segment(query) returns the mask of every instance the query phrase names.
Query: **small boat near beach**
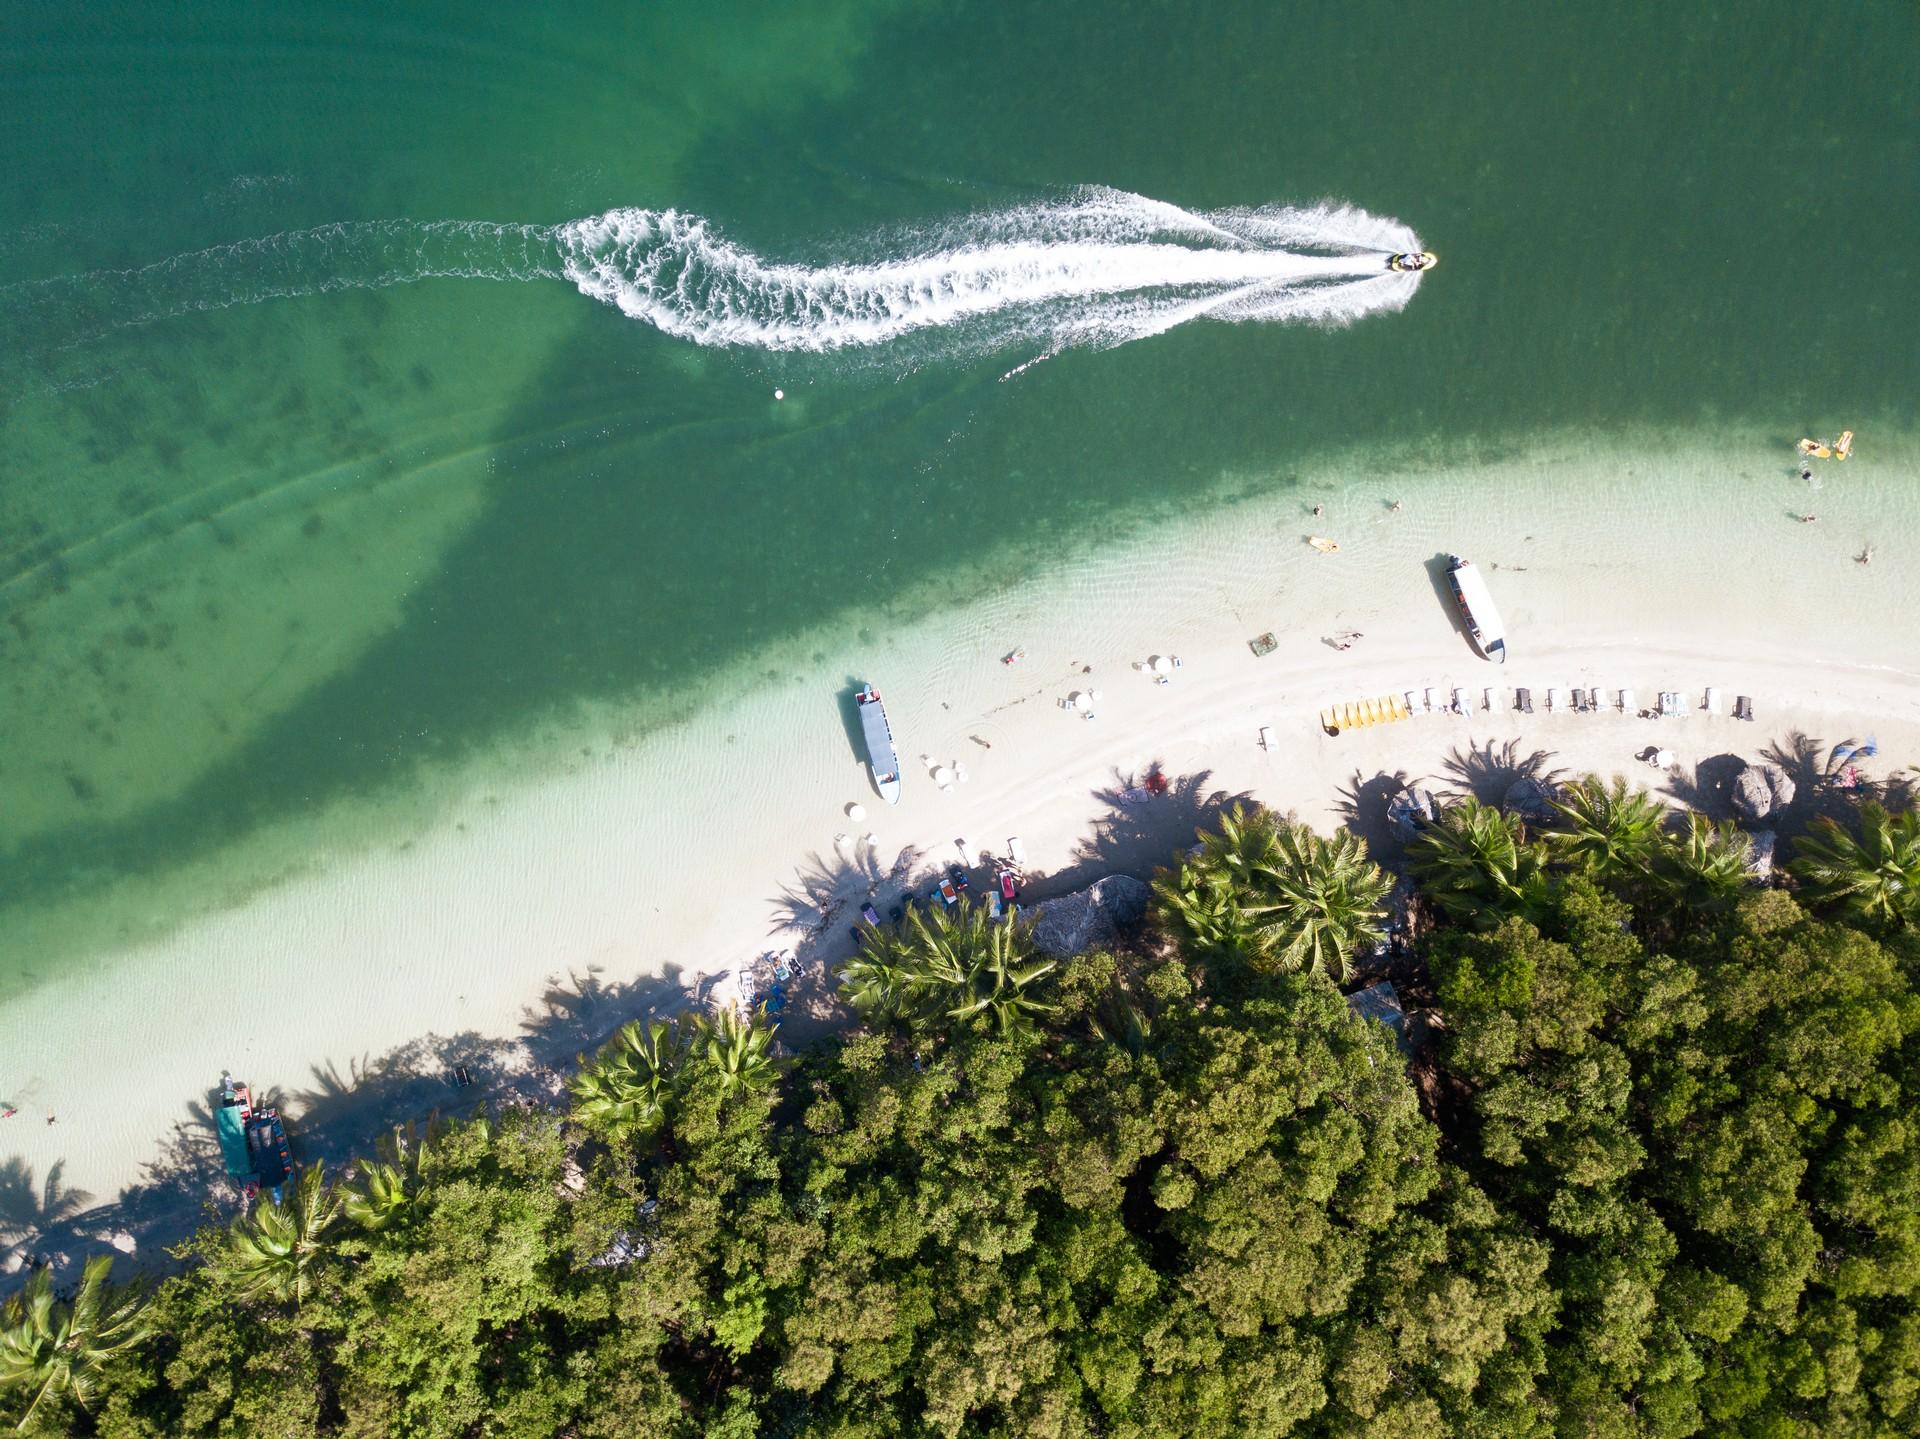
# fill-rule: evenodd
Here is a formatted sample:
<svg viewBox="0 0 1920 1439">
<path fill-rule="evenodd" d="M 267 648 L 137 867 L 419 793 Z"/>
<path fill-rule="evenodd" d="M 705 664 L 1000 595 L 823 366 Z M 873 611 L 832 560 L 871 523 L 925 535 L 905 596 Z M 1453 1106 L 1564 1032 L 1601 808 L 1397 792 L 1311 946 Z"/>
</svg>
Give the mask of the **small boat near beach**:
<svg viewBox="0 0 1920 1439">
<path fill-rule="evenodd" d="M 255 1106 L 249 1088 L 226 1072 L 222 1077 L 221 1096 L 214 1112 L 216 1133 L 227 1175 L 239 1184 L 244 1198 L 249 1201 L 264 1188 L 277 1203 L 281 1201 L 284 1186 L 294 1169 L 286 1134 L 277 1107 Z"/>
<path fill-rule="evenodd" d="M 890 804 L 898 804 L 901 788 L 900 766 L 889 724 L 879 692 L 867 683 L 858 694 L 857 700 L 873 783 L 880 796 Z"/>
<path fill-rule="evenodd" d="M 253 1161 L 247 1145 L 247 1125 L 252 1116 L 251 1096 L 247 1086 L 234 1080 L 229 1072 L 222 1077 L 222 1093 L 214 1113 L 216 1132 L 227 1175 L 240 1183 L 243 1189 L 255 1182 Z"/>
<path fill-rule="evenodd" d="M 1503 664 L 1508 656 L 1503 622 L 1480 571 L 1469 561 L 1456 555 L 1449 555 L 1448 577 L 1454 598 L 1475 645 L 1483 657 Z"/>
</svg>

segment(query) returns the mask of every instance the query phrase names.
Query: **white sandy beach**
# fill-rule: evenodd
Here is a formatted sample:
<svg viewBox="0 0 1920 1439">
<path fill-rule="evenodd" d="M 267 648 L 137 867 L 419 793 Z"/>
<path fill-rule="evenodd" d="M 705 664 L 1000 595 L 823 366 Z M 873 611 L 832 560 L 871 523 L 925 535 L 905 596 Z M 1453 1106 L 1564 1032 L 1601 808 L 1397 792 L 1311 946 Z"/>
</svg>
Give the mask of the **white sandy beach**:
<svg viewBox="0 0 1920 1439">
<path fill-rule="evenodd" d="M 524 759 L 521 779 L 475 778 L 420 832 L 372 847 L 319 838 L 358 826 L 322 823 L 268 851 L 309 850 L 305 870 L 132 949 L 69 966 L 6 1007 L 5 1093 L 22 1111 L 0 1127 L 0 1155 L 107 1203 L 130 1186 L 165 1180 L 126 1212 L 102 1211 L 98 1229 L 130 1228 L 203 1192 L 211 1136 L 200 1113 L 223 1066 L 282 1096 L 297 1136 L 307 1115 L 325 1130 L 315 1151 L 364 1146 L 383 1117 L 470 1102 L 445 1081 L 452 1062 L 484 1055 L 483 1078 L 555 1062 L 631 1017 L 819 927 L 808 953 L 838 955 L 872 878 L 861 841 L 871 831 L 881 874 L 913 850 L 913 876 L 1022 838 L 1031 870 L 1078 879 L 1171 851 L 1201 795 L 1243 793 L 1326 828 L 1347 822 L 1355 791 L 1382 773 L 1464 789 L 1456 762 L 1473 751 L 1551 752 L 1550 769 L 1618 773 L 1682 795 L 1699 760 L 1877 735 L 1876 778 L 1920 759 L 1920 653 L 1911 646 L 1917 599 L 1900 552 L 1920 540 L 1920 505 L 1897 485 L 1913 454 L 1822 472 L 1832 519 L 1801 527 L 1785 516 L 1806 500 L 1768 440 L 1743 453 L 1651 454 L 1624 474 L 1570 438 L 1441 489 L 1410 459 L 1387 481 L 1330 472 L 1298 493 L 1214 506 L 1070 558 L 1028 556 L 1043 571 L 1011 591 L 913 623 L 874 645 L 812 636 L 827 659 L 626 744 L 610 715 Z M 1515 658 L 1502 669 L 1478 661 L 1456 631 L 1429 564 L 1450 549 L 1479 560 L 1505 613 Z M 1707 685 L 1755 699 L 1758 722 L 1544 713 L 1547 688 L 1682 692 L 1697 708 Z M 1327 703 L 1451 684 L 1496 689 L 1496 710 L 1407 721 L 1326 738 L 1315 716 Z M 837 704 L 846 677 L 860 676 L 884 691 L 907 777 L 897 809 L 874 796 Z M 1709 492 L 1676 477 L 1730 464 L 1756 467 L 1751 507 L 1670 514 L 1668 496 Z M 1121 810 L 1104 798 L 1159 763 L 1186 796 Z M 1183 660 L 1166 687 L 1133 667 L 1156 652 Z M 947 793 L 928 779 L 920 755 L 968 773 Z M 1071 690 L 1100 691 L 1091 720 L 1058 705 Z M 1655 742 L 1676 753 L 1673 775 L 1635 762 Z M 1537 713 L 1516 716 L 1506 698 L 1515 684 L 1532 687 Z M 1319 557 L 1302 543 L 1310 531 L 1340 539 L 1341 554 Z M 1322 642 L 1344 628 L 1365 636 L 1344 654 Z M 1256 659 L 1246 641 L 1267 630 L 1280 647 Z M 1872 566 L 1850 560 L 1865 542 L 1878 546 Z M 1636 534 L 1626 552 L 1599 536 Z M 533 1037 L 525 1054 L 497 1041 Z"/>
</svg>

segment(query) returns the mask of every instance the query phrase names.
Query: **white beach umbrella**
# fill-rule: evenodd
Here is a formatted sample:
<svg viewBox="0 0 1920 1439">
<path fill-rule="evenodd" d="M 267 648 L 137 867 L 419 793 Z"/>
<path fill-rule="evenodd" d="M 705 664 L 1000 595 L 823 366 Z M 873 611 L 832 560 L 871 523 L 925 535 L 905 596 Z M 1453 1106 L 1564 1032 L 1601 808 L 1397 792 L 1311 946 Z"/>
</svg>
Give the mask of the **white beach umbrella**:
<svg viewBox="0 0 1920 1439">
<path fill-rule="evenodd" d="M 1084 691 L 1074 690 L 1068 695 L 1068 707 L 1077 709 L 1087 697 Z"/>
<path fill-rule="evenodd" d="M 856 801 L 848 804 L 845 812 L 850 819 L 856 822 L 863 820 L 866 816 L 865 806 Z"/>
<path fill-rule="evenodd" d="M 1149 668 L 1156 674 L 1170 674 L 1174 667 L 1171 661 L 1166 656 L 1154 655 L 1149 660 Z"/>
<path fill-rule="evenodd" d="M 945 765 L 937 765 L 932 772 L 932 778 L 938 787 L 945 789 L 951 785 L 953 777 L 951 772 Z"/>
</svg>

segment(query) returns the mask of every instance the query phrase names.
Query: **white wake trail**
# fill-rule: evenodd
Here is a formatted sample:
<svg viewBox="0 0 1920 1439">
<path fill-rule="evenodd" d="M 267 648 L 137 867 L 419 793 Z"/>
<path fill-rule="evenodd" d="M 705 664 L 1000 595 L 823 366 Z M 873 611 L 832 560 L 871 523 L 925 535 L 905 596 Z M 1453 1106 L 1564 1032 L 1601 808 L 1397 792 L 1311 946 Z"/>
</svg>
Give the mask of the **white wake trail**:
<svg viewBox="0 0 1920 1439">
<path fill-rule="evenodd" d="M 282 234 L 187 254 L 136 269 L 94 272 L 0 289 L 0 316 L 27 354 L 69 349 L 113 329 L 265 300 L 451 278 L 515 281 L 560 280 L 668 334 L 702 345 L 805 353 L 908 346 L 921 358 L 1037 343 L 1051 353 L 1074 345 L 1112 346 L 1197 319 L 1342 325 L 1407 304 L 1421 277 L 1387 270 L 1388 254 L 1422 248 L 1406 226 L 1345 206 L 1190 211 L 1118 190 L 1088 189 L 1060 202 L 1008 208 L 854 241 L 832 262 L 771 262 L 724 238 L 704 218 L 671 210 L 619 209 L 552 227 L 474 222 L 363 222 Z"/>
</svg>

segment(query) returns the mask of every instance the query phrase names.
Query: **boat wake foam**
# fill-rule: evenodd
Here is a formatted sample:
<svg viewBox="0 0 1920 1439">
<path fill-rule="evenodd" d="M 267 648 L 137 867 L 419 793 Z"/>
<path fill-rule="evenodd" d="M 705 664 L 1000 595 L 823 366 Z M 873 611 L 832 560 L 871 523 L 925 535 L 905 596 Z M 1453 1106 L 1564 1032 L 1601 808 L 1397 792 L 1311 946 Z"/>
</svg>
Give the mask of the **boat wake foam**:
<svg viewBox="0 0 1920 1439">
<path fill-rule="evenodd" d="M 1385 255 L 1422 248 L 1406 226 L 1345 206 L 1189 211 L 1118 190 L 1090 189 L 1057 203 L 1018 207 L 855 241 L 842 256 L 810 263 L 768 261 L 719 235 L 705 218 L 672 210 L 619 209 L 552 227 L 471 222 L 363 222 L 274 235 L 176 257 L 137 269 L 96 272 L 16 285 L 0 292 L 0 311 L 31 350 L 70 347 L 113 329 L 272 299 L 454 278 L 512 281 L 559 280 L 668 334 L 706 346 L 817 353 L 886 346 L 917 335 L 942 354 L 1037 342 L 1050 352 L 1077 345 L 1110 346 L 1152 335 L 1194 319 L 1339 325 L 1406 305 L 1422 277 L 1387 270 Z"/>
</svg>

